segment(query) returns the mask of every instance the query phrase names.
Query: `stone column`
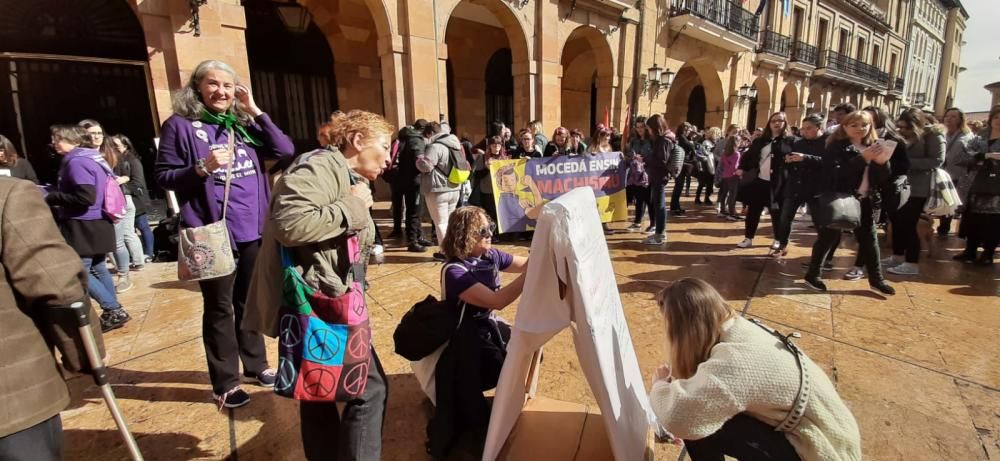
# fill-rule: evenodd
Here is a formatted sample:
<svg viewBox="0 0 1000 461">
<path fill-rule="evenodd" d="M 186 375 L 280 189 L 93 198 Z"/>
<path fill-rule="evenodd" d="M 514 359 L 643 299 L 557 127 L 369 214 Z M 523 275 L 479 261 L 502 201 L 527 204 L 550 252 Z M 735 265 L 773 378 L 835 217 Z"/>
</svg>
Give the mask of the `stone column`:
<svg viewBox="0 0 1000 461">
<path fill-rule="evenodd" d="M 400 30 L 408 31 L 401 38 L 404 50 L 402 57 L 406 113 L 406 120 L 411 121 L 421 118 L 431 121 L 437 121 L 439 113 L 446 112 L 447 102 L 447 94 L 442 95 L 441 85 L 438 79 L 438 40 L 435 29 L 435 12 L 431 0 L 410 0 L 403 3 L 404 14 L 399 18 L 401 25 Z M 441 73 L 440 79 L 445 81 L 445 74 Z M 440 37 L 442 44 L 445 37 Z"/>
<path fill-rule="evenodd" d="M 379 54 L 381 63 L 382 93 L 385 111 L 384 117 L 397 128 L 401 127 L 414 120 L 408 119 L 404 75 L 404 62 L 405 56 L 402 37 L 397 35 L 390 37 L 383 37 L 379 39 Z"/>
</svg>

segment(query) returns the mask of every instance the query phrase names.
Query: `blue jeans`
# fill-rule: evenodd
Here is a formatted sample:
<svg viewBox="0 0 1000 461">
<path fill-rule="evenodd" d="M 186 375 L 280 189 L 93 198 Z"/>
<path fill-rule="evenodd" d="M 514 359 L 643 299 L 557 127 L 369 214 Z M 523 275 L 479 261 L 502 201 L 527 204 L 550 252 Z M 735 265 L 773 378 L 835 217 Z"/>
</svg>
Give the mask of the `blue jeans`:
<svg viewBox="0 0 1000 461">
<path fill-rule="evenodd" d="M 655 234 L 663 236 L 665 231 L 666 217 L 667 213 L 665 201 L 665 183 L 651 182 L 649 186 L 649 211 L 655 226 Z"/>
<path fill-rule="evenodd" d="M 125 216 L 115 224 L 116 248 L 114 255 L 119 276 L 127 276 L 131 265 L 141 266 L 144 262 L 140 240 L 135 231 L 135 213 L 136 209 L 131 195 L 125 195 L 127 204 Z"/>
<path fill-rule="evenodd" d="M 154 236 L 149 223 L 148 214 L 143 214 L 135 217 L 135 225 L 138 230 L 143 250 L 144 255 L 148 257 L 153 257 L 154 247 Z"/>
<path fill-rule="evenodd" d="M 116 297 L 116 293 L 113 279 L 107 267 L 104 255 L 98 255 L 87 257 L 80 257 L 84 268 L 88 275 L 87 291 L 90 297 L 98 302 L 102 310 L 107 311 L 117 310 L 122 308 Z"/>
</svg>

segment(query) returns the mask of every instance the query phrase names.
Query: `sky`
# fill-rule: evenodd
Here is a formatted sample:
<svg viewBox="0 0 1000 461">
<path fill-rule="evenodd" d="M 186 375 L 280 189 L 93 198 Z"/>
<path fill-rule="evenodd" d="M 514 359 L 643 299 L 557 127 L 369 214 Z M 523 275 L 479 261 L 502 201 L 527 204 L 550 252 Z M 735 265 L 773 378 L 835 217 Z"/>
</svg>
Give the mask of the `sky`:
<svg viewBox="0 0 1000 461">
<path fill-rule="evenodd" d="M 989 111 L 990 94 L 983 87 L 988 84 L 1000 81 L 1000 50 L 996 45 L 998 24 L 995 17 L 1000 13 L 1000 0 L 961 0 L 969 15 L 964 39 L 967 43 L 962 49 L 960 65 L 968 70 L 959 74 L 955 105 L 967 112 Z"/>
</svg>

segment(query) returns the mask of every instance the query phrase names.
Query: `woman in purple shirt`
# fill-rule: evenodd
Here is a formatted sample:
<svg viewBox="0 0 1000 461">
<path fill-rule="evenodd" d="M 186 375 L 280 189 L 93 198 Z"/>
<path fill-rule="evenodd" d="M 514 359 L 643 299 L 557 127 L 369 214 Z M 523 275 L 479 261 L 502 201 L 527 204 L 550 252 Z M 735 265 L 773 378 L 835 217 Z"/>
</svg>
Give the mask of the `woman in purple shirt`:
<svg viewBox="0 0 1000 461">
<path fill-rule="evenodd" d="M 84 128 L 72 125 L 56 125 L 51 127 L 51 139 L 53 150 L 63 157 L 58 174 L 58 181 L 55 188 L 47 192 L 45 199 L 47 204 L 52 207 L 64 239 L 79 255 L 88 277 L 87 291 L 90 296 L 97 301 L 103 312 L 100 319 L 103 332 L 123 327 L 131 318 L 117 300 L 114 281 L 105 263 L 105 255 L 116 248 L 114 225 L 103 213 L 104 198 L 111 169 L 97 149 L 83 146 L 93 144 L 93 139 Z"/>
<path fill-rule="evenodd" d="M 235 71 L 225 63 L 213 60 L 200 63 L 193 72 L 187 85 L 174 95 L 173 106 L 174 114 L 163 123 L 154 177 L 162 188 L 175 191 L 181 207 L 181 226 L 198 227 L 221 220 L 225 180 L 228 166 L 232 161 L 232 181 L 226 221 L 237 260 L 237 270 L 229 276 L 199 282 L 204 303 L 203 324 L 203 339 L 214 397 L 220 407 L 235 408 L 249 403 L 249 395 L 240 388 L 240 360 L 243 364 L 243 378 L 266 387 L 274 386 L 275 372 L 268 367 L 263 339 L 259 334 L 242 331 L 241 325 L 249 283 L 260 244 L 269 196 L 268 181 L 262 163 L 262 157 L 287 158 L 294 154 L 294 144 L 255 103 L 247 87 L 241 85 Z M 228 150 L 230 133 L 235 133 L 234 152 Z"/>
</svg>

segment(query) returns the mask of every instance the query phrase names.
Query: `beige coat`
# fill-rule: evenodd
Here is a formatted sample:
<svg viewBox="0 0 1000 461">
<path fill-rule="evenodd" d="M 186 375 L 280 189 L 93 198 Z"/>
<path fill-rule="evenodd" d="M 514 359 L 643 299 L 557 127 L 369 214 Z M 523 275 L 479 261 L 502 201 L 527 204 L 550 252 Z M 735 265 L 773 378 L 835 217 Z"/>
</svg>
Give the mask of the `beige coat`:
<svg viewBox="0 0 1000 461">
<path fill-rule="evenodd" d="M 63 366 L 76 372 L 87 365 L 87 358 L 79 337 L 76 319 L 68 309 L 56 309 L 78 301 L 89 302 L 84 290 L 85 276 L 80 258 L 64 241 L 43 198 L 33 183 L 20 179 L 0 178 L 0 268 L 0 438 L 31 427 L 57 415 L 69 402 L 69 394 L 52 352 L 53 346 L 62 353 Z M 99 328 L 94 328 L 99 347 L 103 350 Z M 92 325 L 98 325 L 98 317 L 91 311 Z"/>
<path fill-rule="evenodd" d="M 339 151 L 322 149 L 302 155 L 275 184 L 270 201 L 269 218 L 266 222 L 261 247 L 251 281 L 242 328 L 273 337 L 278 335 L 279 313 L 283 280 L 280 250 L 281 245 L 290 250 L 294 265 L 309 285 L 329 296 L 340 296 L 355 282 L 347 257 L 346 240 L 350 233 L 358 232 L 361 248 L 361 259 L 366 262 L 374 237 L 374 226 L 369 210 L 361 199 L 350 195 L 351 173 L 344 157 Z"/>
</svg>

